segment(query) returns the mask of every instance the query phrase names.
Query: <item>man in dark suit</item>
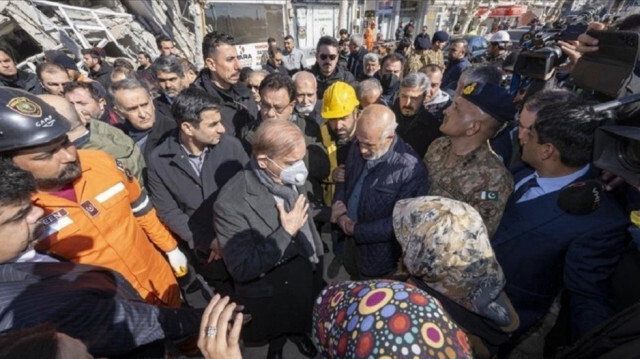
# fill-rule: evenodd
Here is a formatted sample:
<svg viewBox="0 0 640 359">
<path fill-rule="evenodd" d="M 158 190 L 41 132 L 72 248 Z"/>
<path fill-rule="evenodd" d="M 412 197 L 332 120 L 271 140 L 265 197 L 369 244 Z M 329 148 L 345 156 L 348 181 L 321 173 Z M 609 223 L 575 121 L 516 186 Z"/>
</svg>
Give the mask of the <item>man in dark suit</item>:
<svg viewBox="0 0 640 359">
<path fill-rule="evenodd" d="M 303 188 L 308 172 L 303 161 L 306 153 L 306 144 L 302 133 L 296 125 L 287 120 L 270 119 L 263 122 L 255 133 L 252 150 L 252 157 L 246 168 L 234 176 L 221 190 L 214 207 L 214 225 L 222 250 L 222 255 L 235 284 L 235 297 L 239 304 L 243 304 L 252 315 L 252 322 L 243 329 L 243 337 L 246 343 L 269 341 L 269 352 L 267 358 L 282 358 L 282 349 L 287 339 L 293 340 L 304 356 L 314 357 L 317 353 L 308 336 L 312 327 L 311 314 L 314 300 L 322 285 L 322 242 L 315 226 L 309 215 L 309 205 Z"/>
<path fill-rule="evenodd" d="M 58 261 L 54 258 L 35 252 L 32 245 L 44 228 L 41 219 L 44 210 L 31 204 L 29 195 L 37 189 L 32 175 L 16 167 L 8 161 L 0 161 L 0 175 L 4 179 L 0 183 L 0 333 L 34 326 L 41 323 L 52 323 L 58 331 L 83 341 L 91 354 L 97 357 L 107 357 L 124 355 L 141 346 L 167 339 L 180 339 L 198 332 L 201 310 L 156 307 L 145 303 L 132 286 L 118 273 L 104 268 Z M 146 350 L 145 354 L 162 354 L 164 346 L 161 342 L 159 352 Z"/>
<path fill-rule="evenodd" d="M 532 167 L 515 172 L 515 188 L 507 203 L 501 223 L 492 241 L 493 248 L 507 278 L 506 291 L 518 313 L 521 325 L 517 333 L 522 334 L 539 322 L 546 313 L 560 290 L 564 289 L 569 296 L 570 303 L 571 335 L 574 340 L 611 316 L 613 312 L 608 305 L 608 282 L 623 249 L 628 218 L 608 192 L 600 195 L 599 206 L 586 215 L 571 214 L 559 207 L 558 198 L 564 187 L 595 177 L 590 164 L 595 130 L 601 122 L 596 113 L 572 93 L 560 90 L 550 90 L 537 93 L 525 105 L 520 117 L 518 138 L 522 147 L 522 161 Z"/>
</svg>

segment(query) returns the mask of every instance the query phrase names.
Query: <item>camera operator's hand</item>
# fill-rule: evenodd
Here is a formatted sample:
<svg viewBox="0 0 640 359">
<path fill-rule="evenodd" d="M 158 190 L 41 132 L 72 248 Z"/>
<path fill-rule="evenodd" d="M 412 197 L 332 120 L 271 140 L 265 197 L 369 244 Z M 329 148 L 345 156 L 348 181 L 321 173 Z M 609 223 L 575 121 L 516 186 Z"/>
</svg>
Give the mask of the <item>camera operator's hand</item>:
<svg viewBox="0 0 640 359">
<path fill-rule="evenodd" d="M 589 35 L 586 32 L 578 36 L 578 40 L 579 44 L 576 50 L 581 54 L 593 52 L 598 51 L 598 40 L 595 38 Z M 593 22 L 588 25 L 587 31 L 592 30 L 603 30 L 606 28 L 605 24 L 598 22 Z"/>
<path fill-rule="evenodd" d="M 578 52 L 577 49 L 580 43 L 576 40 L 574 41 L 557 41 L 558 45 L 560 46 L 562 50 L 569 58 L 569 62 L 562 65 L 558 66 L 558 70 L 572 72 L 577 62 L 582 55 L 582 53 Z"/>
<path fill-rule="evenodd" d="M 598 50 L 597 43 L 598 45 L 598 40 L 592 37 L 585 32 L 579 36 L 577 41 L 557 41 L 562 50 L 568 57 L 570 61 L 566 64 L 561 66 L 559 69 L 565 71 L 572 72 L 577 62 L 584 53 L 594 52 Z M 598 22 L 594 22 L 588 25 L 587 30 L 601 30 L 605 29 L 605 25 Z"/>
<path fill-rule="evenodd" d="M 611 191 L 623 184 L 626 181 L 621 177 L 617 176 L 614 174 L 605 170 L 603 170 L 600 176 L 600 178 L 603 182 L 605 185 L 605 190 L 607 191 Z"/>
</svg>

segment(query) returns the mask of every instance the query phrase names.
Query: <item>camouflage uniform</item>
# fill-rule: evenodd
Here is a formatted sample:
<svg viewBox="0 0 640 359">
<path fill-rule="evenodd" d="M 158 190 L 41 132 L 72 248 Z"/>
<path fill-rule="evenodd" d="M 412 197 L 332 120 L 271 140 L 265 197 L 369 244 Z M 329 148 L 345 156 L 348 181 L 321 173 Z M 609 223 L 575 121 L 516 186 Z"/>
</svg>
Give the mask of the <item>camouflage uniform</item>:
<svg viewBox="0 0 640 359">
<path fill-rule="evenodd" d="M 424 56 L 426 59 L 426 64 L 434 64 L 438 65 L 444 72 L 445 67 L 444 56 L 444 54 L 442 50 L 435 51 L 430 49 L 431 50 L 427 50 Z"/>
<path fill-rule="evenodd" d="M 422 55 L 418 54 L 414 54 L 410 56 L 408 60 L 406 70 L 407 68 L 406 74 L 413 73 L 414 73 L 418 71 L 423 67 L 426 65 L 425 59 Z"/>
<path fill-rule="evenodd" d="M 424 281 L 431 288 L 470 311 L 490 320 L 500 327 L 515 324 L 512 330 L 517 328 L 517 315 L 501 294 L 506 282 L 504 275 L 494 253 L 482 218 L 472 206 L 464 202 L 437 196 L 425 196 L 415 198 L 399 200 L 394 207 L 393 215 L 394 233 L 403 250 L 403 262 L 412 276 L 416 279 Z"/>
<path fill-rule="evenodd" d="M 407 64 L 407 73 L 413 73 L 419 71 L 423 67 L 429 64 L 435 64 L 439 66 L 443 71 L 445 68 L 443 51 L 426 50 L 425 54 L 414 54 L 409 57 Z"/>
<path fill-rule="evenodd" d="M 451 150 L 451 140 L 446 136 L 437 139 L 431 144 L 424 158 L 425 163 L 428 169 L 431 184 L 429 192 L 430 196 L 442 196 L 468 203 L 476 209 L 482 217 L 491 238 L 499 225 L 507 200 L 513 189 L 513 180 L 511 175 L 490 147 L 488 142 L 463 157 L 458 158 L 455 164 L 447 169 L 446 160 Z"/>
</svg>

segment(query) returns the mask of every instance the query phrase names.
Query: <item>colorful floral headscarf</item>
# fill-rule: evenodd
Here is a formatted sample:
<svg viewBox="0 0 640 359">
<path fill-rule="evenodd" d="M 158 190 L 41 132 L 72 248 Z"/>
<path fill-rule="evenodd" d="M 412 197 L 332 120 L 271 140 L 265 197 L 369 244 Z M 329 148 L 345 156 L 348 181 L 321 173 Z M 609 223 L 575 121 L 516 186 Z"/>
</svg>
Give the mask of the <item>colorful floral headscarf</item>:
<svg viewBox="0 0 640 359">
<path fill-rule="evenodd" d="M 438 301 L 425 292 L 406 283 L 384 280 L 372 280 L 361 282 L 342 282 L 325 288 L 317 299 L 313 310 L 313 338 L 324 358 L 377 358 L 381 359 L 402 358 L 473 358 L 466 334 L 450 319 Z"/>
</svg>

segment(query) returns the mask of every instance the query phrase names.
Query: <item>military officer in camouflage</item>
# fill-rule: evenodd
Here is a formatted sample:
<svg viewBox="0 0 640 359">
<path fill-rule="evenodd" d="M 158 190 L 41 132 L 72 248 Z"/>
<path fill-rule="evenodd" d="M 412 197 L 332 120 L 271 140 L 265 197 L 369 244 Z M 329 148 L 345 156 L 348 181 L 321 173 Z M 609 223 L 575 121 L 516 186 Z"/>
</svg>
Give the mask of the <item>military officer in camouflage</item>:
<svg viewBox="0 0 640 359">
<path fill-rule="evenodd" d="M 429 195 L 446 197 L 468 203 L 481 214 L 491 239 L 500 222 L 508 198 L 513 189 L 513 180 L 511 175 L 491 148 L 488 141 L 498 130 L 514 117 L 516 110 L 508 93 L 498 86 L 490 83 L 474 82 L 464 87 L 461 95 L 456 97 L 451 106 L 445 110 L 440 130 L 445 136 L 434 141 L 430 146 L 424 158 L 431 180 Z"/>
</svg>

